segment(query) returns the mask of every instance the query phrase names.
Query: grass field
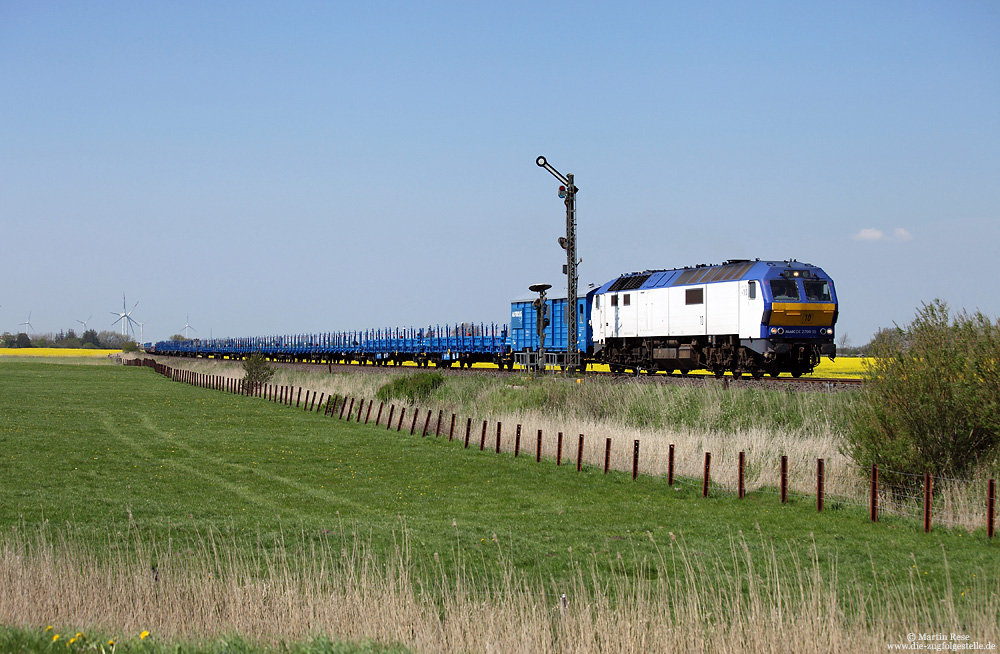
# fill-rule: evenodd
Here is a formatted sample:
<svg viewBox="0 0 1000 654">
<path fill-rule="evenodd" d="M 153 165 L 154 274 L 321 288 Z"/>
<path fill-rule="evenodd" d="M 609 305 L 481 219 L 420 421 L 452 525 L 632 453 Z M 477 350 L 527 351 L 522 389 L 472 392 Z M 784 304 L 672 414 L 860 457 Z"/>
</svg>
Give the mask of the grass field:
<svg viewBox="0 0 1000 654">
<path fill-rule="evenodd" d="M 439 581 L 443 571 L 454 571 L 490 597 L 541 587 L 579 597 L 591 593 L 615 604 L 624 600 L 606 588 L 677 582 L 701 571 L 687 586 L 710 594 L 721 587 L 741 598 L 754 595 L 747 587 L 729 585 L 747 573 L 740 552 L 761 564 L 761 572 L 749 573 L 773 595 L 776 586 L 806 584 L 801 575 L 815 576 L 820 600 L 861 594 L 852 608 L 870 618 L 882 615 L 879 598 L 919 598 L 912 616 L 934 621 L 958 620 L 969 629 L 982 630 L 982 611 L 996 611 L 998 586 L 997 546 L 980 531 L 938 530 L 926 536 L 917 522 L 889 517 L 873 526 L 862 509 L 831 503 L 821 516 L 808 499 L 783 505 L 770 494 L 759 494 L 740 502 L 728 494 L 703 499 L 694 484 L 668 487 L 664 478 L 585 469 L 488 451 L 462 447 L 460 443 L 345 422 L 249 398 L 173 383 L 147 369 L 0 362 L 0 516 L 7 573 L 42 551 L 84 552 L 98 562 L 112 560 L 123 549 L 148 555 L 137 566 L 156 566 L 157 559 L 211 552 L 199 578 L 232 572 L 231 559 L 245 568 L 268 568 L 268 560 L 294 540 L 299 552 L 317 551 L 335 561 L 340 555 L 363 568 L 367 551 L 388 571 L 398 560 L 414 584 L 437 596 L 453 586 Z M 0 623 L 39 630 L 55 618 L 35 608 L 19 614 L 0 597 Z M 159 637 L 192 636 L 176 617 L 146 626 Z"/>
</svg>

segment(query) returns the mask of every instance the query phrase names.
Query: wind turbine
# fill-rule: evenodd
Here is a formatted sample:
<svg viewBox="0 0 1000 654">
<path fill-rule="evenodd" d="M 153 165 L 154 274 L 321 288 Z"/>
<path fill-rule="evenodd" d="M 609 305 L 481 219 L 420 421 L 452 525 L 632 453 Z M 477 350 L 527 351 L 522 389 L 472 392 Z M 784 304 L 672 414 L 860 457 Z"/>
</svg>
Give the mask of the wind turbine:
<svg viewBox="0 0 1000 654">
<path fill-rule="evenodd" d="M 87 324 L 89 321 L 93 316 L 92 315 L 86 320 L 81 320 L 77 319 L 76 322 L 80 323 L 83 327 L 83 331 L 86 332 L 87 330 Z"/>
<path fill-rule="evenodd" d="M 143 343 L 143 329 L 144 323 L 142 322 L 136 321 L 136 322 L 140 327 L 140 335 L 139 344 Z"/>
<path fill-rule="evenodd" d="M 33 331 L 33 325 L 31 325 L 30 320 L 31 311 L 29 309 L 29 314 L 27 320 L 22 323 L 18 324 L 26 327 L 25 332 L 26 334 L 29 328 Z"/>
<path fill-rule="evenodd" d="M 193 330 L 197 332 L 197 330 L 191 326 L 189 324 L 189 316 L 186 316 L 186 323 L 184 328 L 185 332 L 185 339 L 189 340 L 189 338 L 188 329 Z"/>
<path fill-rule="evenodd" d="M 114 321 L 111 326 L 113 326 L 119 322 L 122 322 L 122 336 L 127 336 L 126 328 L 130 329 L 134 332 L 133 324 L 137 324 L 135 320 L 131 318 L 131 314 L 137 306 L 138 300 L 134 305 L 132 310 L 126 310 L 125 294 L 123 292 L 123 311 L 119 313 L 111 310 L 111 314 L 119 316 L 118 320 Z"/>
</svg>

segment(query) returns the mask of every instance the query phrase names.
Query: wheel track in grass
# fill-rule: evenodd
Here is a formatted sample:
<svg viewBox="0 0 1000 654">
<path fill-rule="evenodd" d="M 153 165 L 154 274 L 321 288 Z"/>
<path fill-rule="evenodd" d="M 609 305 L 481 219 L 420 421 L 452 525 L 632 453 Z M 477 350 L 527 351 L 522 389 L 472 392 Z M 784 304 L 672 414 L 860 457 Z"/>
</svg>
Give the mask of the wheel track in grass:
<svg viewBox="0 0 1000 654">
<path fill-rule="evenodd" d="M 174 435 L 169 435 L 154 424 L 147 414 L 132 411 L 131 415 L 135 417 L 145 432 L 157 442 L 181 449 L 199 460 L 205 461 L 209 464 L 253 475 L 274 485 L 279 485 L 340 507 L 349 506 L 353 508 L 359 508 L 356 502 L 351 502 L 325 489 L 312 488 L 288 478 L 253 467 L 226 461 L 187 444 Z M 125 430 L 116 426 L 107 414 L 102 419 L 108 432 L 112 434 L 141 460 L 154 461 L 177 471 L 195 476 L 236 496 L 253 505 L 269 507 L 274 515 L 292 515 L 296 520 L 304 521 L 311 516 L 303 513 L 290 504 L 277 504 L 265 494 L 252 492 L 245 487 L 226 479 L 222 475 L 209 473 L 198 467 L 163 458 L 152 458 L 140 443 L 126 435 Z"/>
</svg>

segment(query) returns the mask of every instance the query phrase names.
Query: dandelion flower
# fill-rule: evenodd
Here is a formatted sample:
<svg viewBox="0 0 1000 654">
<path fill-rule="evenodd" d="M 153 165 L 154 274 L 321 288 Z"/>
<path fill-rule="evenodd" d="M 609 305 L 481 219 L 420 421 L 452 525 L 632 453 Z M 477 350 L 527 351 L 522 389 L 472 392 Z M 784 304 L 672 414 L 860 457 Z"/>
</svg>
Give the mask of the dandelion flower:
<svg viewBox="0 0 1000 654">
<path fill-rule="evenodd" d="M 55 642 L 59 640 L 60 636 L 59 634 L 55 634 L 52 638 L 52 642 Z"/>
<path fill-rule="evenodd" d="M 54 626 L 50 625 L 46 627 L 45 632 L 51 632 L 53 629 L 53 627 Z"/>
<path fill-rule="evenodd" d="M 151 634 L 148 630 L 143 630 L 140 634 L 140 640 L 144 640 L 146 638 Z"/>
</svg>

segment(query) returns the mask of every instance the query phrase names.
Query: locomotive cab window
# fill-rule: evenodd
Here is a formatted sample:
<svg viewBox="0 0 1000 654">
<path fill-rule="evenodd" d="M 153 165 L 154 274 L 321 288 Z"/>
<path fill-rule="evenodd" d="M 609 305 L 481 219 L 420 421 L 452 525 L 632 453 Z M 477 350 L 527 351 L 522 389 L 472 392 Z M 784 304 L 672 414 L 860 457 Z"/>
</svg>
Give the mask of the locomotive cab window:
<svg viewBox="0 0 1000 654">
<path fill-rule="evenodd" d="M 807 301 L 822 302 L 831 302 L 832 300 L 828 282 L 820 280 L 809 280 L 803 282 Z"/>
<path fill-rule="evenodd" d="M 749 299 L 753 300 L 757 298 L 756 285 L 756 281 L 748 281 L 748 291 Z"/>
<path fill-rule="evenodd" d="M 617 294 L 611 296 L 611 306 L 618 306 L 618 298 Z"/>
<path fill-rule="evenodd" d="M 775 279 L 770 281 L 771 290 L 773 297 L 773 301 L 779 302 L 790 301 L 800 301 L 800 296 L 797 284 L 795 280 Z"/>
<path fill-rule="evenodd" d="M 630 304 L 630 294 L 624 294 L 623 299 L 623 306 L 629 306 Z"/>
<path fill-rule="evenodd" d="M 700 288 L 693 289 L 686 289 L 685 300 L 686 305 L 694 305 L 703 304 L 704 298 L 704 289 Z"/>
</svg>

